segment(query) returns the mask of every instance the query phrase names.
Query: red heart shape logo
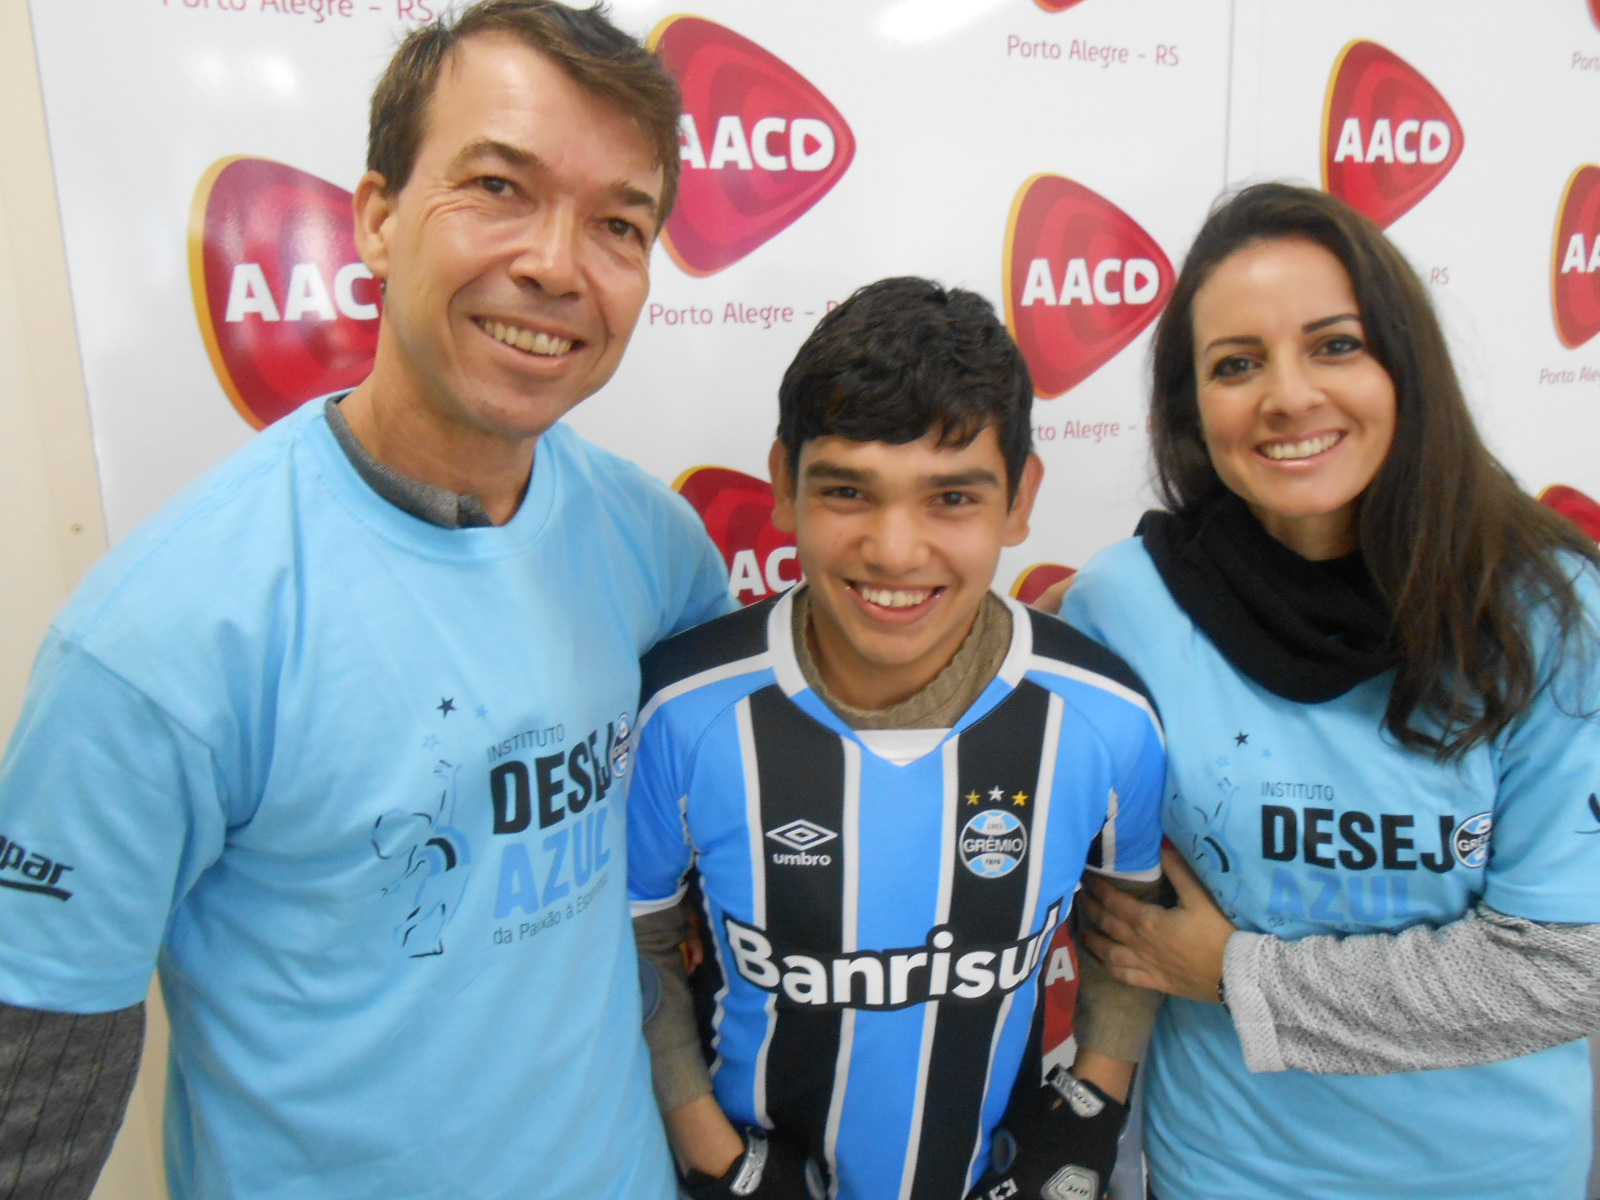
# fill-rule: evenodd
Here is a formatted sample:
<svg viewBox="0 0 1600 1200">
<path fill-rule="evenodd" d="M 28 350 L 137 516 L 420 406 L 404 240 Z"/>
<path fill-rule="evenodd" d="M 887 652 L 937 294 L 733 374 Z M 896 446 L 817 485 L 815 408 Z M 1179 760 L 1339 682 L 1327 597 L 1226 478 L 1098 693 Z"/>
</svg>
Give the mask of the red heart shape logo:
<svg viewBox="0 0 1600 1200">
<path fill-rule="evenodd" d="M 379 287 L 356 254 L 350 193 L 296 168 L 261 158 L 232 157 L 214 163 L 197 186 L 191 216 L 188 259 L 197 317 L 216 375 L 240 414 L 257 429 L 273 423 L 310 398 L 360 383 L 370 371 L 376 347 L 379 319 Z"/>
<path fill-rule="evenodd" d="M 1556 330 L 1563 345 L 1575 349 L 1600 332 L 1600 167 L 1586 164 L 1573 173 L 1566 186 L 1558 213 L 1552 263 L 1552 298 Z"/>
<path fill-rule="evenodd" d="M 1589 6 L 1592 18 L 1597 26 L 1600 26 L 1600 0 L 1589 0 Z"/>
<path fill-rule="evenodd" d="M 728 565 L 732 594 L 747 605 L 796 583 L 800 575 L 793 536 L 779 531 L 770 520 L 776 503 L 771 483 L 729 468 L 704 465 L 684 471 L 672 485 L 696 510 Z"/>
<path fill-rule="evenodd" d="M 1056 929 L 1043 960 L 1043 992 L 1044 1014 L 1041 1042 L 1044 1072 L 1057 1064 L 1069 1069 L 1075 1056 L 1075 1010 L 1079 987 L 1079 956 L 1067 922 L 1063 921 Z"/>
<path fill-rule="evenodd" d="M 677 203 L 661 237 L 673 261 L 690 275 L 707 276 L 737 262 L 787 228 L 825 196 L 848 169 L 856 151 L 853 132 L 834 106 L 806 79 L 762 47 L 716 22 L 693 16 L 673 16 L 659 23 L 649 43 L 677 77 L 684 99 L 680 146 L 682 169 Z"/>
<path fill-rule="evenodd" d="M 1547 487 L 1539 496 L 1541 502 L 1570 519 L 1588 536 L 1600 543 L 1600 504 L 1578 489 L 1559 484 Z"/>
<path fill-rule="evenodd" d="M 1046 400 L 1059 396 L 1093 373 L 1134 339 L 1158 314 L 1170 295 L 1174 280 L 1171 264 L 1155 240 L 1118 207 L 1081 184 L 1060 176 L 1041 174 L 1026 180 L 1013 202 L 1006 238 L 1003 284 L 1008 325 L 1029 366 L 1037 396 Z"/>
<path fill-rule="evenodd" d="M 1057 13 L 1065 11 L 1079 4 L 1083 0 L 1034 0 L 1038 7 L 1043 10 L 1050 13 Z M 1600 0 L 1592 0 L 1593 3 L 1600 3 Z"/>
<path fill-rule="evenodd" d="M 1356 40 L 1342 49 L 1330 77 L 1324 114 L 1322 171 L 1324 189 L 1367 215 L 1385 229 L 1431 192 L 1456 164 L 1465 142 L 1461 126 L 1444 98 L 1417 70 L 1375 41 Z"/>
<path fill-rule="evenodd" d="M 1031 605 L 1047 590 L 1055 584 L 1076 574 L 1076 568 L 1054 563 L 1039 563 L 1026 568 L 1013 583 L 1010 594 L 1023 603 Z"/>
</svg>

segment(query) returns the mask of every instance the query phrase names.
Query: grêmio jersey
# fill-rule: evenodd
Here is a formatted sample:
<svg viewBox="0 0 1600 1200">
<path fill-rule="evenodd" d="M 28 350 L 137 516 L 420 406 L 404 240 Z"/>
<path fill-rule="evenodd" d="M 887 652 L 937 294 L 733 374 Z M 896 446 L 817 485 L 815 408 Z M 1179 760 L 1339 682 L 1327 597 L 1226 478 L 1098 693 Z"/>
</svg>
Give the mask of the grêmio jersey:
<svg viewBox="0 0 1600 1200">
<path fill-rule="evenodd" d="M 708 969 L 719 973 L 712 1019 L 715 1097 L 732 1121 L 787 1131 L 825 1165 L 842 1200 L 959 1200 L 988 1163 L 989 1140 L 1018 1074 L 1038 994 L 1034 981 L 1057 960 L 1045 948 L 1067 914 L 1084 868 L 1135 879 L 1154 879 L 1159 869 L 1159 804 L 1165 762 L 1159 724 L 1138 680 L 1119 659 L 1065 624 L 1011 603 L 1013 639 L 996 677 L 957 723 L 908 755 L 877 732 L 854 732 L 805 684 L 790 633 L 792 592 L 665 641 L 645 659 L 637 769 L 629 806 L 629 893 L 635 917 L 680 902 L 691 867 L 698 869 L 710 939 Z"/>
</svg>

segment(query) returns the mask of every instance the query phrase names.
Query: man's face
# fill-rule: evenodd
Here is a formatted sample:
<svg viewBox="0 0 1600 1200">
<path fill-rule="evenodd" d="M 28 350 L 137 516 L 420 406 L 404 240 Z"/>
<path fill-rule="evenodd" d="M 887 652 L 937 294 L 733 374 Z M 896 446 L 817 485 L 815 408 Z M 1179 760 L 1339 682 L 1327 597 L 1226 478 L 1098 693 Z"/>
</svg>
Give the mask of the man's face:
<svg viewBox="0 0 1600 1200">
<path fill-rule="evenodd" d="M 1001 549 L 1023 541 L 1043 467 L 1030 455 L 1014 500 L 1008 502 L 1006 466 L 995 431 L 986 427 L 968 447 L 940 447 L 936 433 L 903 445 L 822 437 L 805 443 L 795 472 L 780 442 L 769 457 L 777 499 L 774 523 L 794 535 L 808 585 L 818 667 L 831 692 L 848 703 L 874 709 L 898 702 L 922 689 L 951 661 L 967 635 L 994 576 Z"/>
<path fill-rule="evenodd" d="M 368 173 L 356 191 L 357 236 L 363 259 L 386 287 L 375 383 L 388 402 L 410 406 L 450 436 L 488 436 L 519 442 L 535 437 L 611 378 L 647 295 L 663 176 L 645 137 L 629 116 L 583 90 L 544 55 L 510 38 L 486 35 L 463 42 L 441 69 L 410 178 L 398 194 L 384 195 L 381 177 Z"/>
</svg>

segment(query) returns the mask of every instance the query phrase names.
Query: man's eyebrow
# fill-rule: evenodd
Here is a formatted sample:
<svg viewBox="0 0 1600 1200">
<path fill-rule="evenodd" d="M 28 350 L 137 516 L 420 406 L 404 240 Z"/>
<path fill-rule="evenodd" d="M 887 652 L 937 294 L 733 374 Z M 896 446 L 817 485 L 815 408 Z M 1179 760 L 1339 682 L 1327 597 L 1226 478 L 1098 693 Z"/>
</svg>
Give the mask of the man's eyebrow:
<svg viewBox="0 0 1600 1200">
<path fill-rule="evenodd" d="M 620 203 L 626 206 L 647 209 L 653 219 L 658 211 L 659 201 L 657 196 L 624 180 L 620 180 L 613 183 L 608 190 L 609 194 Z"/>
<path fill-rule="evenodd" d="M 521 168 L 541 166 L 538 156 L 527 150 L 511 144 L 488 138 L 480 138 L 468 143 L 453 157 L 451 167 L 458 170 L 477 159 L 497 159 L 509 165 Z"/>
<path fill-rule="evenodd" d="M 1215 339 L 1206 345 L 1201 353 L 1209 353 L 1220 346 L 1238 346 L 1261 347 L 1265 342 L 1259 336 L 1231 335 Z M 1361 322 L 1360 313 L 1348 312 L 1333 315 L 1309 322 L 1302 326 L 1302 332 L 1308 334 L 1347 321 Z"/>
</svg>

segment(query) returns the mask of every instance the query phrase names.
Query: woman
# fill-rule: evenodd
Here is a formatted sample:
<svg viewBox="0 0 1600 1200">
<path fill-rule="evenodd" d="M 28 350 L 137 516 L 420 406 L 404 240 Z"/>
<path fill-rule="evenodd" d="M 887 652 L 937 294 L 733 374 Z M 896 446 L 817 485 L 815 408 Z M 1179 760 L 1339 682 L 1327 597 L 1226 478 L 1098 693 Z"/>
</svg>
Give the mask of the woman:
<svg viewBox="0 0 1600 1200">
<path fill-rule="evenodd" d="M 1580 1200 L 1591 1157 L 1591 1077 L 1582 1035 L 1600 1026 L 1600 687 L 1593 683 L 1599 589 L 1596 545 L 1520 491 L 1478 440 L 1422 284 L 1375 225 L 1324 193 L 1272 184 L 1245 189 L 1208 218 L 1155 333 L 1152 439 L 1164 511 L 1086 565 L 1067 595 L 1064 616 L 1127 658 L 1153 691 L 1168 732 L 1167 860 L 1180 903 L 1166 910 L 1098 889 L 1088 943 L 1120 979 L 1169 992 L 1148 1065 L 1146 1139 L 1158 1200 L 1368 1196 Z"/>
</svg>

